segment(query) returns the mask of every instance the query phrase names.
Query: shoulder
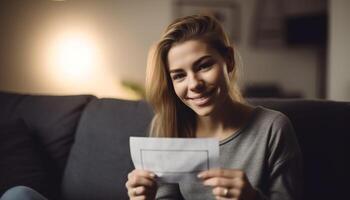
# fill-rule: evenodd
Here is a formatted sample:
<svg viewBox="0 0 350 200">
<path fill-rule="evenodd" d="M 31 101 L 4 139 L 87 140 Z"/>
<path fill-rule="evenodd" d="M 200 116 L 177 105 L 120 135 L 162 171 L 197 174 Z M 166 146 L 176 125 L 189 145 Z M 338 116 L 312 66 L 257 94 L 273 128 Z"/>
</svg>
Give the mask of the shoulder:
<svg viewBox="0 0 350 200">
<path fill-rule="evenodd" d="M 277 150 L 278 148 L 294 149 L 298 148 L 297 140 L 295 132 L 292 124 L 288 117 L 284 114 L 278 111 L 259 106 L 255 108 L 255 117 L 253 118 L 251 128 L 256 132 L 256 136 L 262 141 L 264 140 L 267 144 L 271 151 Z"/>
<path fill-rule="evenodd" d="M 260 117 L 262 117 L 266 120 L 270 120 L 272 122 L 278 123 L 282 122 L 289 121 L 288 117 L 286 115 L 279 111 L 270 109 L 262 106 L 258 106 L 254 109 L 259 113 Z"/>
<path fill-rule="evenodd" d="M 267 131 L 271 138 L 269 139 L 273 139 L 274 137 L 278 137 L 281 139 L 295 136 L 293 125 L 287 116 L 281 112 L 263 107 L 260 106 L 256 108 L 256 123 L 259 124 L 265 128 L 262 129 Z"/>
<path fill-rule="evenodd" d="M 299 146 L 293 126 L 288 117 L 284 114 L 278 111 L 277 111 L 262 107 L 258 107 L 258 119 L 266 125 L 265 132 L 268 146 L 269 150 L 269 159 L 271 163 L 275 162 L 279 162 L 296 156 L 300 154 L 300 150 Z"/>
<path fill-rule="evenodd" d="M 257 106 L 259 107 L 255 107 L 252 122 L 256 128 L 257 127 L 260 130 L 267 130 L 272 133 L 275 133 L 280 131 L 283 130 L 293 131 L 293 128 L 291 123 L 289 119 L 286 115 L 281 112 L 263 107 L 261 106 Z"/>
</svg>

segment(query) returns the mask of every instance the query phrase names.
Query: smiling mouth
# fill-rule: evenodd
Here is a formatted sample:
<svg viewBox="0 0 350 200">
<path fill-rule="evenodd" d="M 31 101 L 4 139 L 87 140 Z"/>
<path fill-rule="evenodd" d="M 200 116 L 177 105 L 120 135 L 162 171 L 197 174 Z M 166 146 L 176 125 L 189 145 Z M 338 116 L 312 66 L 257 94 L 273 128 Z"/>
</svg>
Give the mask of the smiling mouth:
<svg viewBox="0 0 350 200">
<path fill-rule="evenodd" d="M 205 94 L 201 95 L 198 97 L 192 98 L 188 98 L 191 102 L 198 106 L 203 106 L 207 104 L 211 98 L 211 97 L 215 90 L 211 90 L 213 91 L 206 92 Z"/>
</svg>

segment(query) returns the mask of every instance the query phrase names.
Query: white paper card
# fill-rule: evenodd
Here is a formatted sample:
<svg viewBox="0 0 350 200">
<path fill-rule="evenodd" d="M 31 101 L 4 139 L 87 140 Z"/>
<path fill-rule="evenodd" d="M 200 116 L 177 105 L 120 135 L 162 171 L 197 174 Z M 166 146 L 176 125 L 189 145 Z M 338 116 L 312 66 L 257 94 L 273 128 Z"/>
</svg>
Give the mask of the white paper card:
<svg viewBox="0 0 350 200">
<path fill-rule="evenodd" d="M 217 139 L 207 138 L 162 138 L 138 137 L 130 137 L 130 148 L 132 160 L 136 169 L 144 169 L 155 173 L 158 177 L 158 181 L 170 183 L 176 183 L 180 181 L 197 181 L 196 175 L 201 171 L 219 167 L 219 142 Z"/>
</svg>

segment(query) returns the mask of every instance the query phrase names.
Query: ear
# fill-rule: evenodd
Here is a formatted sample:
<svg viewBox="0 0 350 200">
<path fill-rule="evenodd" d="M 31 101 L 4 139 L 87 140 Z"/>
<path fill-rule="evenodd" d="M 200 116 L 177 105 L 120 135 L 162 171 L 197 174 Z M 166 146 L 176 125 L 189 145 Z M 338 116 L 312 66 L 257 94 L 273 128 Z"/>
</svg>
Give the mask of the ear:
<svg viewBox="0 0 350 200">
<path fill-rule="evenodd" d="M 232 47 L 230 45 L 228 48 L 227 46 L 226 61 L 226 62 L 228 73 L 231 73 L 233 70 L 235 66 L 234 51 Z"/>
</svg>

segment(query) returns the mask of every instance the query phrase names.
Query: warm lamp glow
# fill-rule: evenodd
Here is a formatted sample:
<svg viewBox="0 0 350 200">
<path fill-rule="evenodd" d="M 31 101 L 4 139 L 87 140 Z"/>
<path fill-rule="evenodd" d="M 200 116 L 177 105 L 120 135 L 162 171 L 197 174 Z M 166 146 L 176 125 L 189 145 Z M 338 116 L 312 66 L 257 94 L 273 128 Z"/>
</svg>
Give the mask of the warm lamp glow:
<svg viewBox="0 0 350 200">
<path fill-rule="evenodd" d="M 120 78 L 114 71 L 110 62 L 111 58 L 107 56 L 106 49 L 102 39 L 94 30 L 88 29 L 83 29 L 81 25 L 79 29 L 63 26 L 65 27 L 52 30 L 46 34 L 48 37 L 45 43 L 39 43 L 47 45 L 38 45 L 39 49 L 37 55 L 38 65 L 43 67 L 41 72 L 46 81 L 42 87 L 54 94 L 92 94 L 101 97 L 113 97 L 127 99 L 139 99 L 140 95 L 134 91 L 124 87 L 121 83 Z M 44 57 L 44 63 L 41 61 Z"/>
<path fill-rule="evenodd" d="M 81 38 L 69 38 L 64 41 L 58 46 L 57 58 L 57 62 L 60 67 L 68 74 L 75 76 L 78 76 L 80 72 L 83 72 L 89 69 L 93 63 L 94 60 L 92 51 L 93 51 L 92 47 L 88 43 L 88 41 L 83 41 L 79 39 Z"/>
<path fill-rule="evenodd" d="M 96 54 L 95 49 L 97 48 L 90 39 L 81 35 L 74 34 L 76 35 L 68 35 L 62 36 L 56 40 L 52 47 L 51 58 L 51 66 L 55 68 L 56 73 L 60 73 L 61 75 L 76 79 L 86 78 L 90 75 L 93 68 L 97 63 Z"/>
</svg>

